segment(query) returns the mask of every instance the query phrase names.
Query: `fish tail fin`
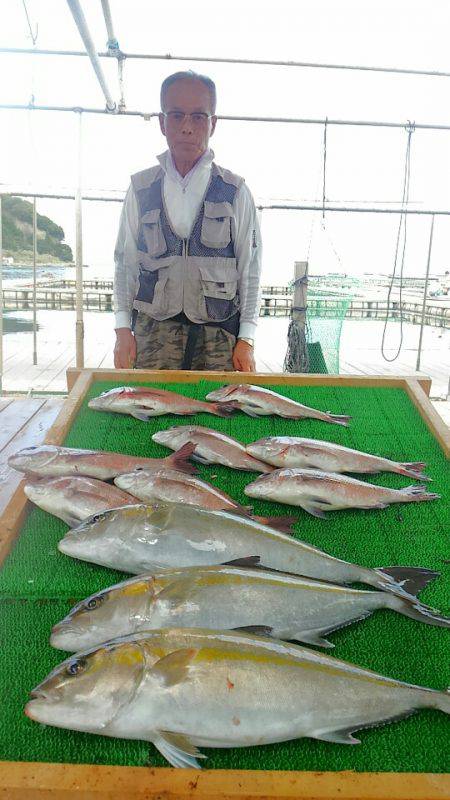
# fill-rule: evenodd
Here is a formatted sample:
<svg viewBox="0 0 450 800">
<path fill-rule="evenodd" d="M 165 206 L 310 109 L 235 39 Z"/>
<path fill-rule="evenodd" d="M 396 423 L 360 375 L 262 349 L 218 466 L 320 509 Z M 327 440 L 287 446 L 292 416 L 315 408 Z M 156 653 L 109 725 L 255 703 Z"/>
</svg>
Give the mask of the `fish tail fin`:
<svg viewBox="0 0 450 800">
<path fill-rule="evenodd" d="M 349 424 L 350 419 L 351 421 L 351 416 L 345 415 L 337 415 L 329 413 L 328 415 L 329 419 L 330 422 L 347 427 Z"/>
<path fill-rule="evenodd" d="M 188 442 L 181 447 L 181 448 L 164 459 L 164 460 L 169 468 L 179 470 L 189 474 L 194 474 L 198 472 L 197 468 L 189 462 L 189 458 L 193 455 L 196 446 L 193 442 Z"/>
<path fill-rule="evenodd" d="M 416 567 L 395 567 L 384 567 L 376 569 L 375 572 L 380 576 L 378 581 L 375 581 L 373 585 L 380 589 L 394 593 L 404 597 L 406 595 L 413 598 L 432 581 L 439 577 L 440 572 L 424 568 Z"/>
<path fill-rule="evenodd" d="M 401 607 L 397 607 L 397 609 L 402 615 L 427 624 L 441 627 L 450 628 L 450 618 L 442 615 L 435 609 L 421 603 L 411 600 L 402 598 Z"/>
<path fill-rule="evenodd" d="M 237 408 L 237 406 L 230 402 L 217 402 L 213 403 L 210 403 L 211 409 L 211 413 L 221 417 L 228 417 L 232 415 Z"/>
<path fill-rule="evenodd" d="M 285 516 L 269 516 L 265 517 L 259 516 L 253 516 L 253 519 L 261 523 L 284 533 L 293 534 L 293 525 L 300 519 L 296 516 L 291 516 L 287 515 Z"/>
<path fill-rule="evenodd" d="M 432 500 L 436 499 L 440 499 L 441 495 L 434 493 L 430 493 L 426 491 L 426 486 L 422 484 L 415 485 L 411 485 L 397 491 L 399 491 L 408 500 L 412 502 L 419 502 Z"/>
<path fill-rule="evenodd" d="M 428 707 L 434 708 L 443 712 L 443 713 L 450 714 L 450 687 L 445 691 L 431 691 L 429 696 L 427 692 L 427 701 L 425 705 Z"/>
<path fill-rule="evenodd" d="M 423 471 L 426 467 L 426 463 L 422 462 L 402 462 L 397 465 L 398 467 L 395 471 L 399 474 L 419 480 L 426 481 L 431 481 L 432 479 L 424 474 Z"/>
</svg>

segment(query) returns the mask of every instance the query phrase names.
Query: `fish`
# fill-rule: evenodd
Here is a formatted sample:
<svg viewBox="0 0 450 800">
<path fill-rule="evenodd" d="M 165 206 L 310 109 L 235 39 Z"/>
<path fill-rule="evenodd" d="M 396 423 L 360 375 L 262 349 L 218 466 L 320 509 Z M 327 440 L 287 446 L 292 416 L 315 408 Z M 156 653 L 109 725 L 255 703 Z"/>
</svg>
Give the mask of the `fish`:
<svg viewBox="0 0 450 800">
<path fill-rule="evenodd" d="M 63 661 L 32 691 L 24 710 L 27 718 L 46 725 L 126 739 L 150 741 L 173 767 L 199 768 L 200 747 L 239 747 L 268 744 L 306 737 L 337 744 L 355 745 L 361 742 L 353 736 L 356 731 L 399 720 L 421 709 L 434 709 L 450 714 L 450 693 L 402 682 L 302 646 L 237 631 L 227 632 L 204 629 L 173 629 L 151 631 L 114 640 L 95 649 L 78 653 Z"/>
<path fill-rule="evenodd" d="M 191 415 L 199 413 L 209 413 L 217 416 L 226 417 L 231 415 L 234 411 L 234 406 L 225 403 L 223 404 L 211 403 L 195 399 L 170 391 L 148 387 L 136 386 L 132 387 L 115 387 L 88 401 L 89 408 L 97 410 L 128 414 L 140 420 L 147 421 L 153 417 L 167 414 L 184 415 Z"/>
<path fill-rule="evenodd" d="M 425 485 L 413 485 L 400 489 L 393 489 L 364 482 L 341 474 L 297 468 L 278 469 L 267 475 L 261 476 L 245 487 L 244 492 L 249 497 L 274 501 L 301 507 L 311 515 L 321 518 L 326 518 L 326 511 L 356 508 L 367 510 L 387 508 L 390 504 L 429 501 L 441 498 L 439 494 L 426 492 Z"/>
<path fill-rule="evenodd" d="M 114 481 L 117 486 L 145 502 L 159 501 L 192 505 L 213 510 L 228 510 L 251 518 L 251 507 L 244 507 L 227 494 L 211 484 L 193 475 L 188 475 L 176 470 L 164 468 L 151 471 L 137 468 L 133 472 L 117 476 Z M 289 531 L 298 518 L 290 516 L 275 516 L 273 517 L 255 517 L 255 519 L 284 531 Z"/>
<path fill-rule="evenodd" d="M 77 604 L 67 616 L 53 627 L 49 643 L 54 647 L 70 651 L 89 649 L 111 639 L 143 631 L 169 627 L 184 628 L 245 629 L 249 632 L 259 632 L 280 639 L 294 640 L 322 647 L 334 647 L 324 636 L 342 627 L 366 618 L 379 609 L 389 609 L 418 621 L 449 628 L 450 620 L 417 601 L 385 592 L 354 589 L 325 582 L 252 567 L 225 565 L 221 566 L 176 568 L 130 579 L 100 591 Z"/>
<path fill-rule="evenodd" d="M 346 472 L 372 474 L 383 471 L 396 473 L 422 481 L 427 481 L 431 479 L 422 473 L 426 466 L 425 462 L 398 462 L 349 448 L 330 442 L 314 439 L 286 436 L 269 436 L 256 441 L 246 446 L 247 453 L 278 468 L 310 468 L 337 473 Z"/>
<path fill-rule="evenodd" d="M 151 504 L 137 504 L 109 510 L 96 514 L 65 534 L 58 544 L 59 551 L 69 556 L 133 574 L 138 574 L 182 567 L 201 567 L 217 565 L 253 557 L 265 568 L 344 585 L 354 583 L 366 584 L 380 590 L 415 598 L 416 594 L 441 573 L 426 568 L 391 566 L 373 569 L 339 559 L 311 545 L 247 517 L 223 511 L 212 511 L 185 504 L 155 502 Z"/>
<path fill-rule="evenodd" d="M 9 457 L 8 464 L 15 469 L 26 473 L 43 477 L 53 477 L 73 475 L 78 475 L 95 478 L 101 480 L 109 480 L 123 473 L 127 473 L 139 466 L 149 470 L 165 466 L 189 473 L 197 472 L 196 467 L 188 461 L 195 450 L 195 446 L 188 443 L 175 453 L 165 458 L 153 458 L 137 457 L 113 452 L 78 449 L 53 445 L 42 445 L 25 448 Z"/>
<path fill-rule="evenodd" d="M 200 426 L 188 425 L 190 426 L 174 426 L 166 430 L 155 433 L 152 437 L 153 441 L 171 448 L 175 449 L 187 443 L 193 443 L 195 447 L 193 458 L 204 464 L 216 463 L 239 470 L 267 473 L 272 471 L 273 467 L 252 456 L 241 443 L 221 432 Z"/>
<path fill-rule="evenodd" d="M 337 415 L 310 408 L 264 387 L 247 384 L 228 385 L 212 391 L 206 396 L 207 400 L 234 406 L 250 416 L 255 417 L 273 415 L 291 419 L 312 418 L 331 423 L 347 426 L 351 417 L 344 415 Z"/>
<path fill-rule="evenodd" d="M 48 479 L 43 478 L 35 481 L 27 481 L 23 488 L 27 498 L 42 509 L 58 517 L 71 527 L 73 527 L 86 518 L 108 509 L 136 503 L 135 497 L 111 485 L 95 479 L 84 477 L 65 476 Z"/>
</svg>

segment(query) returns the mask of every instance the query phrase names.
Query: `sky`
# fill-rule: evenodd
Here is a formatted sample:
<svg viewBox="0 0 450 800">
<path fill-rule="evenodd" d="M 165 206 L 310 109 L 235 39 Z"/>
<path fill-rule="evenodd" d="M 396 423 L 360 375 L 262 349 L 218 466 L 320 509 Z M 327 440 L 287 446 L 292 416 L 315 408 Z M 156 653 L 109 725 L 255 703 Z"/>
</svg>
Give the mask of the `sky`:
<svg viewBox="0 0 450 800">
<path fill-rule="evenodd" d="M 444 0 L 228 0 L 226 11 L 206 0 L 164 0 L 109 0 L 116 35 L 124 52 L 303 61 L 450 71 L 450 4 Z M 190 68 L 210 75 L 217 84 L 219 114 L 297 117 L 450 124 L 449 78 L 399 75 L 323 69 L 214 64 L 191 61 L 125 61 L 124 70 L 126 104 L 129 110 L 158 111 L 160 82 L 173 71 Z M 309 260 L 311 273 L 344 272 L 357 276 L 366 272 L 391 273 L 393 266 L 399 217 L 395 215 L 327 213 L 323 222 L 321 214 L 303 211 L 264 211 L 262 220 L 264 284 L 284 284 L 292 278 L 295 260 Z M 282 202 L 309 203 L 322 202 L 324 125 L 220 121 L 211 142 L 218 163 L 244 176 L 257 203 Z M 25 191 L 73 193 L 77 177 L 77 114 L 0 110 L 0 187 Z M 407 130 L 329 125 L 327 130 L 326 193 L 329 203 L 395 207 L 401 201 Z M 83 188 L 86 193 L 124 193 L 131 173 L 155 164 L 155 157 L 166 148 L 157 120 L 84 114 L 83 119 Z M 32 94 L 37 104 L 104 108 L 105 101 L 87 58 L 0 54 L 0 103 L 28 103 Z M 410 201 L 414 208 L 450 209 L 450 131 L 415 131 L 412 136 Z M 120 203 L 83 203 L 83 261 L 93 269 L 112 273 L 114 245 L 120 213 Z M 65 0 L 25 0 L 33 30 L 37 24 L 37 48 L 82 50 L 82 42 Z M 22 0 L 0 0 L 0 47 L 31 47 L 31 41 Z M 424 275 L 427 261 L 430 217 L 408 217 L 405 275 Z M 450 218 L 438 217 L 435 228 L 430 272 L 439 274 L 450 267 Z M 38 200 L 38 210 L 62 225 L 70 246 L 75 247 L 74 203 L 70 201 Z M 106 50 L 106 32 L 100 0 L 81 0 L 96 48 Z M 112 95 L 119 98 L 116 61 L 101 59 Z"/>
</svg>

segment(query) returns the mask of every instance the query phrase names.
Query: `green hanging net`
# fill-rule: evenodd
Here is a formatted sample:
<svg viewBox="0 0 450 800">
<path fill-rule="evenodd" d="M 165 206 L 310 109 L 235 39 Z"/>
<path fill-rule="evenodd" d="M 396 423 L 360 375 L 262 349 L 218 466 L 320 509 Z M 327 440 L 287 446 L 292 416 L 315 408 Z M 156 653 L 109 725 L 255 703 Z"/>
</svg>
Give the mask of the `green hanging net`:
<svg viewBox="0 0 450 800">
<path fill-rule="evenodd" d="M 306 340 L 309 357 L 309 371 L 313 373 L 324 373 L 339 374 L 339 354 L 342 325 L 351 300 L 351 296 L 334 295 L 330 292 L 310 291 L 308 296 L 306 335 Z"/>
<path fill-rule="evenodd" d="M 289 327 L 288 336 L 288 347 L 284 365 L 285 371 L 290 372 L 330 373 L 339 374 L 339 354 L 342 325 L 349 306 L 353 298 L 353 283 L 338 292 L 328 288 L 321 289 L 314 285 L 314 280 L 310 276 L 307 297 L 306 326 L 304 330 L 300 330 L 296 322 L 292 320 Z"/>
</svg>

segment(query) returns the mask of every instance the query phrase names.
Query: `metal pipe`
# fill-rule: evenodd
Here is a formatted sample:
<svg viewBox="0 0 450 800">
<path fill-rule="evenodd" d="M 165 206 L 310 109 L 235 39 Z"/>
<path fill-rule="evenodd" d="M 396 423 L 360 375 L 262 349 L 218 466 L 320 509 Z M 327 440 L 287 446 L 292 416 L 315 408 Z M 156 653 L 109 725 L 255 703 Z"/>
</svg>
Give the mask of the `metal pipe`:
<svg viewBox="0 0 450 800">
<path fill-rule="evenodd" d="M 325 69 L 351 71 L 358 71 L 438 77 L 450 77 L 450 72 L 435 70 L 420 70 L 405 68 L 382 67 L 372 66 L 292 61 L 233 58 L 221 57 L 181 56 L 169 54 L 122 53 L 123 58 L 142 60 L 189 61 L 211 63 L 224 63 L 263 66 L 271 66 Z M 44 49 L 34 50 L 30 48 L 15 48 L 1 47 L 0 53 L 32 54 L 62 56 L 86 56 L 87 52 L 79 51 L 73 51 Z M 111 57 L 109 52 L 97 52 L 99 58 Z"/>
<path fill-rule="evenodd" d="M 114 33 L 112 18 L 109 4 L 109 0 L 101 0 L 103 14 L 107 31 L 108 36 L 108 40 L 107 44 L 108 48 L 108 51 L 119 51 L 119 45 Z"/>
<path fill-rule="evenodd" d="M 397 214 L 405 214 L 429 216 L 431 215 L 440 216 L 450 216 L 450 210 L 426 209 L 410 209 L 374 207 L 357 207 L 333 206 L 325 205 L 325 212 L 364 213 Z M 258 204 L 256 207 L 257 213 L 267 210 L 302 210 L 323 212 L 323 204 L 317 205 L 308 204 L 300 205 L 292 205 L 274 204 L 270 205 Z M 74 200 L 77 196 L 73 194 L 51 193 L 35 193 L 6 190 L 2 189 L 2 195 L 21 197 L 31 197 L 51 199 L 63 199 Z M 122 203 L 125 196 L 125 190 L 123 190 L 123 196 L 119 197 L 113 196 L 109 197 L 101 196 L 82 196 L 82 201 L 109 202 L 118 202 Z"/>
<path fill-rule="evenodd" d="M 0 193 L 0 395 L 3 391 L 3 321 L 3 255 L 2 232 L 2 196 Z"/>
<path fill-rule="evenodd" d="M 274 117 L 250 116 L 218 115 L 218 120 L 231 121 L 280 123 L 309 124 L 324 126 L 326 119 L 306 118 Z M 0 109 L 38 111 L 79 112 L 97 114 L 104 114 L 111 113 L 104 109 L 92 108 L 76 106 L 72 107 L 37 105 L 31 104 L 0 104 Z M 366 127 L 382 127 L 396 129 L 407 129 L 411 123 L 362 120 L 341 120 L 328 118 L 327 125 Z M 148 120 L 154 117 L 158 117 L 160 112 L 150 112 L 131 110 L 118 110 L 114 116 L 138 116 Z M 418 123 L 414 122 L 413 127 L 418 130 L 435 130 L 450 131 L 450 125 Z"/>
<path fill-rule="evenodd" d="M 433 213 L 431 220 L 431 224 L 430 233 L 428 254 L 424 288 L 422 309 L 419 338 L 416 365 L 416 371 L 420 371 L 421 351 L 422 347 L 423 331 L 425 320 L 426 298 L 428 286 L 432 247 L 434 226 L 435 217 Z"/>
<path fill-rule="evenodd" d="M 84 44 L 94 70 L 106 100 L 106 110 L 110 113 L 116 111 L 116 105 L 109 91 L 103 71 L 92 39 L 79 0 L 67 0 L 70 9 Z"/>
<path fill-rule="evenodd" d="M 37 365 L 37 324 L 36 301 L 36 273 L 37 251 L 37 224 L 36 201 L 36 196 L 33 199 L 33 365 Z"/>
<path fill-rule="evenodd" d="M 83 255 L 82 232 L 82 114 L 80 111 L 78 121 L 78 174 L 75 203 L 76 229 L 76 365 L 79 369 L 84 367 L 84 333 L 83 310 Z"/>
<path fill-rule="evenodd" d="M 448 216 L 450 215 L 450 211 L 446 210 L 400 209 L 374 207 L 359 207 L 331 206 L 325 205 L 325 211 L 330 212 L 361 213 L 400 214 Z M 323 212 L 324 206 L 315 204 L 307 205 L 285 205 L 281 204 L 261 205 L 258 204 L 257 208 L 267 210 L 302 210 Z"/>
</svg>

